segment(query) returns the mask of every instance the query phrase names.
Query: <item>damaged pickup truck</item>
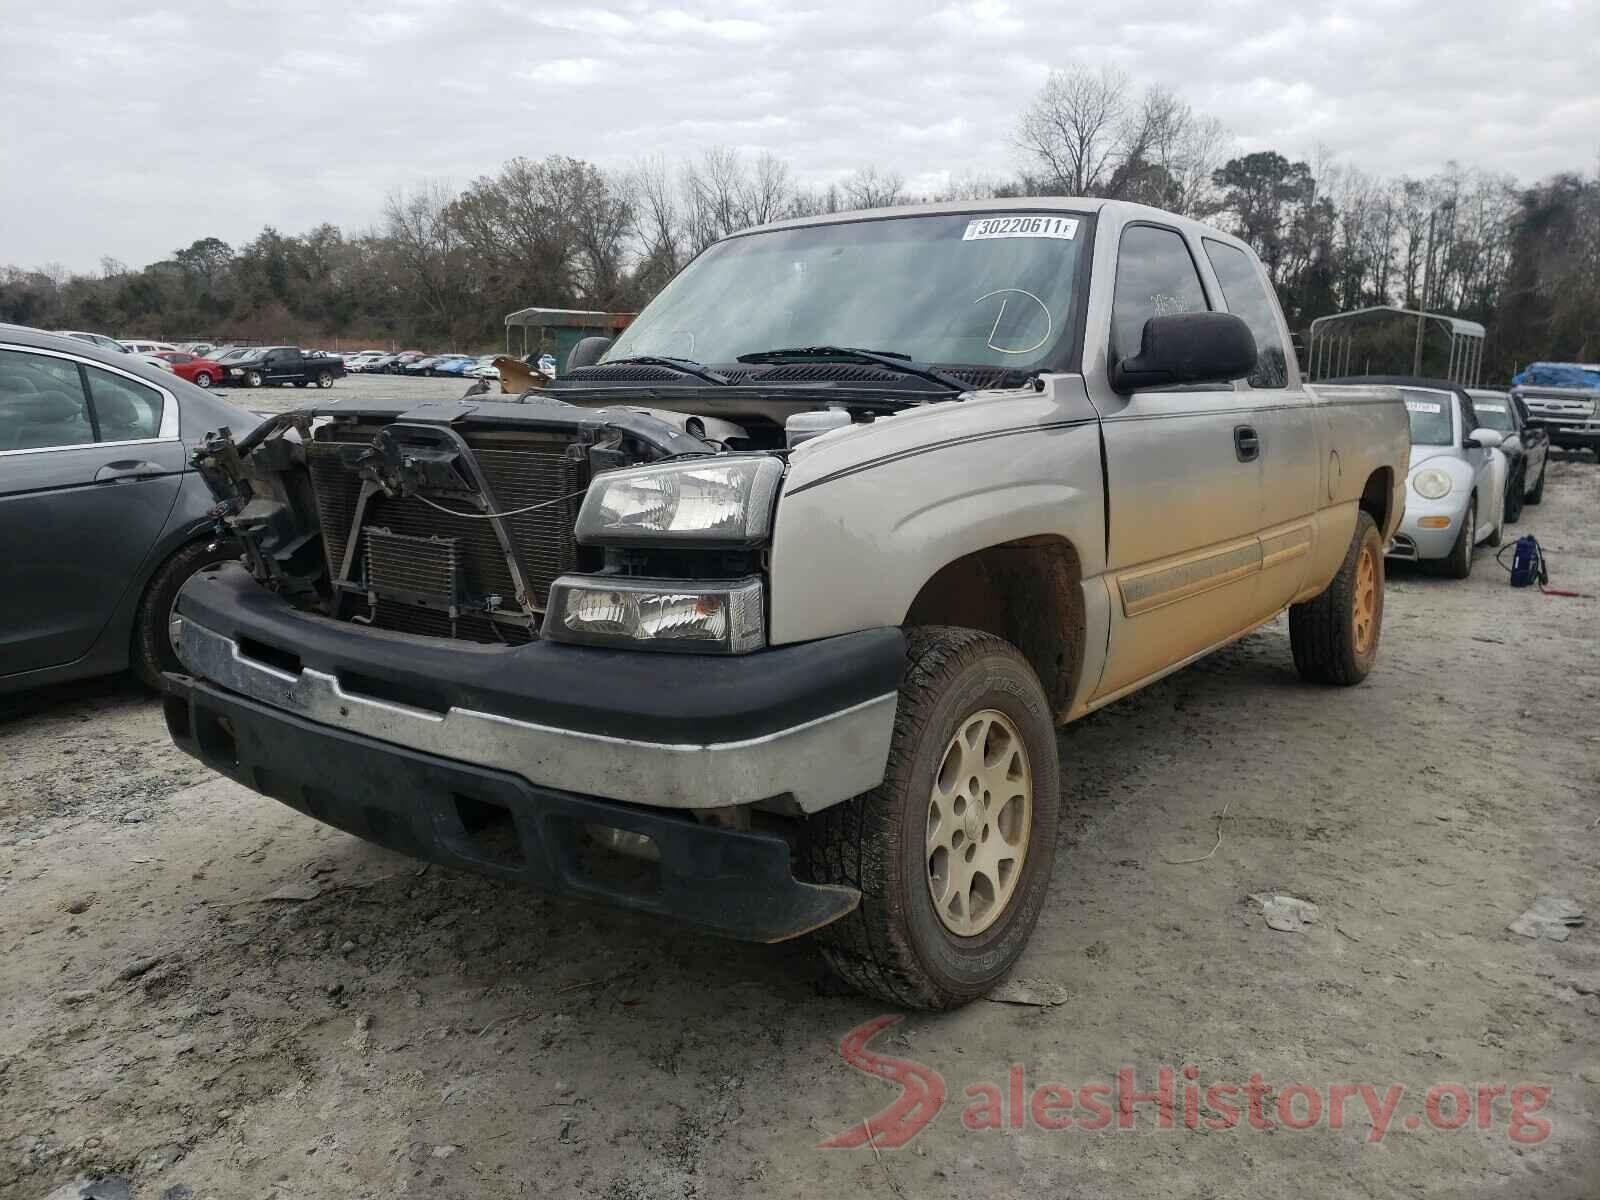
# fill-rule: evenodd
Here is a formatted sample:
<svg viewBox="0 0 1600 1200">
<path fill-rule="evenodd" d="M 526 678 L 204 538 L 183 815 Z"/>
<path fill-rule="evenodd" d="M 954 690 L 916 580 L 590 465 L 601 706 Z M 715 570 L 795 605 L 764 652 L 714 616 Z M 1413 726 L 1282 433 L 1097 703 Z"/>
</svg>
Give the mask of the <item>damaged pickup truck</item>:
<svg viewBox="0 0 1600 1200">
<path fill-rule="evenodd" d="M 745 940 L 814 935 L 831 966 L 855 987 L 908 1007 L 947 1008 L 982 996 L 1018 960 L 1043 905 L 1056 851 L 1062 784 L 1055 730 L 1289 611 L 1294 664 L 1309 681 L 1355 685 L 1373 668 L 1383 619 L 1383 548 L 1404 511 L 1407 414 L 1393 389 L 1303 387 L 1265 272 L 1237 238 L 1156 210 L 1097 200 L 1046 199 L 911 207 L 775 224 L 729 237 L 694 259 L 605 352 L 535 393 L 428 403 L 351 400 L 306 404 L 237 440 L 220 430 L 196 453 L 224 531 L 244 544 L 245 560 L 195 577 L 176 600 L 171 633 L 186 672 L 167 676 L 166 720 L 177 743 L 225 775 L 320 820 L 406 854 L 575 897 L 604 900 Z"/>
</svg>

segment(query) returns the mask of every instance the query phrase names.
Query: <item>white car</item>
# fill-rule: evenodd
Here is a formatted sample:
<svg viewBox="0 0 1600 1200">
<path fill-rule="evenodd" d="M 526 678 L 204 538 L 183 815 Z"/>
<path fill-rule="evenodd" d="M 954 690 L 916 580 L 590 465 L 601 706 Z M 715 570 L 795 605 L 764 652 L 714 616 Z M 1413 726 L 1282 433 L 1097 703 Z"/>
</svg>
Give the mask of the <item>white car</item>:
<svg viewBox="0 0 1600 1200">
<path fill-rule="evenodd" d="M 345 369 L 349 372 L 359 373 L 364 371 L 372 364 L 384 357 L 383 352 L 371 351 L 366 351 L 344 359 Z"/>
<path fill-rule="evenodd" d="M 501 371 L 493 364 L 498 355 L 482 355 L 478 360 L 476 365 L 465 372 L 468 376 L 481 379 L 490 379 L 499 380 Z"/>
<path fill-rule="evenodd" d="M 1427 565 L 1457 578 L 1466 578 L 1470 573 L 1476 545 L 1500 546 L 1505 528 L 1505 493 L 1509 470 L 1507 457 L 1501 450 L 1503 435 L 1480 420 L 1467 391 L 1449 382 L 1397 377 L 1362 377 L 1361 383 L 1385 382 L 1399 386 L 1409 417 L 1411 444 L 1404 518 L 1385 549 L 1388 557 Z"/>
<path fill-rule="evenodd" d="M 171 373 L 174 369 L 170 362 L 157 356 L 153 351 L 136 351 L 129 345 L 105 335 L 84 331 L 53 330 L 59 336 L 68 337 L 94 345 L 102 349 L 117 353 L 129 354 L 146 364 Z"/>
<path fill-rule="evenodd" d="M 163 342 L 139 340 L 122 340 L 121 345 L 131 353 L 143 355 L 154 355 L 162 353 L 172 353 L 179 352 L 179 348 L 173 344 Z"/>
</svg>

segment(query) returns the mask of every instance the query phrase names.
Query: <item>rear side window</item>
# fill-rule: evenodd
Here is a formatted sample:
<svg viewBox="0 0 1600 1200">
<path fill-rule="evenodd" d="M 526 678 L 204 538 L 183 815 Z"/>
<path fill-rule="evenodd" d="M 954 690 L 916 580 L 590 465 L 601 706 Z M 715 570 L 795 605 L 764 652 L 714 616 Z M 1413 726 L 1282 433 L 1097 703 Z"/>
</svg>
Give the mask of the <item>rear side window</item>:
<svg viewBox="0 0 1600 1200">
<path fill-rule="evenodd" d="M 96 440 L 76 360 L 0 349 L 0 450 L 21 450 L 89 444 Z"/>
<path fill-rule="evenodd" d="M 1112 316 L 1112 354 L 1119 358 L 1139 353 L 1144 325 L 1150 317 L 1207 310 L 1208 306 L 1195 264 L 1181 235 L 1174 230 L 1136 224 L 1125 229 L 1120 244 Z"/>
<path fill-rule="evenodd" d="M 1253 334 L 1257 349 L 1257 365 L 1247 380 L 1252 388 L 1285 388 L 1288 382 L 1286 354 L 1273 303 L 1258 269 L 1248 254 L 1236 247 L 1204 238 L 1204 248 L 1215 273 L 1229 311 L 1244 320 Z"/>
<path fill-rule="evenodd" d="M 162 394 L 150 386 L 92 365 L 85 364 L 95 414 L 100 430 L 100 440 L 110 442 L 157 438 L 160 427 L 164 400 Z"/>
</svg>

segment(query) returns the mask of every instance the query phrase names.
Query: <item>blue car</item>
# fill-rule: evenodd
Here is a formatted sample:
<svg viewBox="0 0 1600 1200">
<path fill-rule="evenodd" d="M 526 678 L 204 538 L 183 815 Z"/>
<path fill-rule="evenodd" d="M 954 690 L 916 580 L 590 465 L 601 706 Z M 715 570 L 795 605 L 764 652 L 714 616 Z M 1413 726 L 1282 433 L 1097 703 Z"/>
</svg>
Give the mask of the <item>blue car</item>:
<svg viewBox="0 0 1600 1200">
<path fill-rule="evenodd" d="M 434 373 L 438 375 L 461 377 L 465 375 L 468 368 L 476 365 L 477 361 L 476 357 L 464 355 L 442 356 L 434 365 Z"/>
</svg>

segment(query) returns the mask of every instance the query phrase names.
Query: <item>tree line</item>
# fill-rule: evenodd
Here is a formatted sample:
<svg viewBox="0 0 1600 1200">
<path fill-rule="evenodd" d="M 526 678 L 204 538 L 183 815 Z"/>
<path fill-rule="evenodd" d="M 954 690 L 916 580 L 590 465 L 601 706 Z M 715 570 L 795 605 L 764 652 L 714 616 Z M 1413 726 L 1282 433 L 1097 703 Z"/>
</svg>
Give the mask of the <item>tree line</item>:
<svg viewBox="0 0 1600 1200">
<path fill-rule="evenodd" d="M 926 200 L 1081 194 L 1133 200 L 1206 220 L 1238 234 L 1260 253 L 1296 332 L 1321 315 L 1368 305 L 1419 307 L 1478 320 L 1489 328 L 1486 378 L 1500 378 L 1529 359 L 1600 359 L 1600 174 L 1563 173 L 1533 185 L 1456 164 L 1427 177 L 1377 178 L 1325 155 L 1297 161 L 1269 149 L 1229 156 L 1229 132 L 1162 86 L 1141 89 L 1120 72 L 1073 67 L 1050 75 L 1015 121 L 1016 172 L 1007 176 L 958 174 L 937 193 L 910 195 L 899 172 L 870 166 L 823 187 L 801 185 L 783 158 L 715 147 L 686 162 L 655 156 L 615 171 L 569 156 L 517 157 L 459 190 L 431 181 L 387 196 L 374 228 L 350 234 L 328 223 L 292 236 L 269 226 L 243 246 L 206 236 L 139 270 L 106 258 L 96 273 L 0 266 L 0 320 L 51 328 L 79 328 L 176 340 L 201 337 L 471 348 L 498 344 L 505 313 L 527 305 L 636 311 L 702 248 L 738 229 L 776 219 Z"/>
</svg>

